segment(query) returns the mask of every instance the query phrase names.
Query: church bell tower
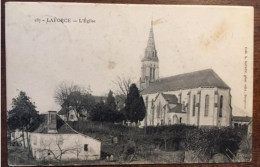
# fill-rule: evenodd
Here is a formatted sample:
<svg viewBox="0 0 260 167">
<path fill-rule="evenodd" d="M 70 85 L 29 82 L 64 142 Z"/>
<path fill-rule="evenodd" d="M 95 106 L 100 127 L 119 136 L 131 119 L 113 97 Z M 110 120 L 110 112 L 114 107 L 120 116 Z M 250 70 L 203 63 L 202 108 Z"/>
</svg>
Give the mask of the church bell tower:
<svg viewBox="0 0 260 167">
<path fill-rule="evenodd" d="M 155 81 L 155 80 L 159 79 L 159 60 L 157 56 L 157 51 L 155 45 L 153 29 L 153 21 L 151 21 L 151 26 L 148 41 L 145 51 L 145 54 L 143 59 L 142 60 L 141 72 L 140 85 L 140 89 L 142 90 L 148 87 L 150 83 Z"/>
</svg>

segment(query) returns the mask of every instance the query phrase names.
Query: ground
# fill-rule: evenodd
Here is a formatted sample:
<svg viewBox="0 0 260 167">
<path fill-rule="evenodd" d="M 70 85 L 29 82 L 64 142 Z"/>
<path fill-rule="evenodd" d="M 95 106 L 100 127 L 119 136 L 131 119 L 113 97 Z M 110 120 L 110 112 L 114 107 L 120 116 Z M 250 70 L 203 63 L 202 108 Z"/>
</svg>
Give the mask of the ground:
<svg viewBox="0 0 260 167">
<path fill-rule="evenodd" d="M 28 155 L 28 149 L 24 149 L 23 147 L 19 146 L 8 146 L 8 164 L 11 165 L 37 165 L 37 163 L 29 153 Z"/>
<path fill-rule="evenodd" d="M 248 162 L 251 158 L 250 139 L 246 139 L 246 132 L 244 128 L 202 128 L 186 126 L 158 127 L 151 127 L 146 129 L 142 129 L 134 127 L 127 127 L 120 125 L 116 125 L 112 123 L 107 123 L 81 122 L 80 126 L 75 122 L 70 125 L 78 131 L 101 141 L 101 160 L 91 161 L 83 161 L 71 160 L 68 162 L 61 162 L 65 165 L 72 165 L 77 164 L 82 165 L 86 164 L 91 165 L 95 165 L 130 164 L 169 164 L 198 162 L 193 156 L 189 158 L 188 151 L 194 150 L 202 150 L 207 149 L 204 155 L 202 151 L 200 151 L 200 155 L 196 153 L 190 155 L 199 155 L 198 159 L 207 160 L 203 163 L 226 162 L 226 161 L 241 162 Z M 35 165 L 39 164 L 28 154 L 28 150 L 24 149 L 20 146 L 8 146 L 8 161 L 10 165 Z M 237 153 L 233 159 L 228 159 L 223 153 L 223 148 L 227 148 L 234 153 L 237 151 Z M 60 165 L 60 163 L 52 161 L 54 162 L 40 162 L 41 165 L 55 164 Z M 230 146 L 236 143 L 238 144 L 238 150 Z M 169 135 L 172 138 L 166 138 L 165 133 Z M 110 159 L 111 155 L 113 155 L 113 160 Z"/>
</svg>

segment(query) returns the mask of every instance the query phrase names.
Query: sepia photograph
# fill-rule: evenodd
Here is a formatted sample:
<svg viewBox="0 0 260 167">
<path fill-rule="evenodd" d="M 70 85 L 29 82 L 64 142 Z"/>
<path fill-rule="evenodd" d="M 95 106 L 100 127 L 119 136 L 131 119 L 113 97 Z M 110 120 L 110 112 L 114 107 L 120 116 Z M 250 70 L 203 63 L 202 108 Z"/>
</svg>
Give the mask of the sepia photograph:
<svg viewBox="0 0 260 167">
<path fill-rule="evenodd" d="M 30 2 L 6 2 L 5 7 L 6 66 L 7 137 L 8 161 L 9 166 L 32 165 L 30 166 L 93 165 L 154 164 L 226 163 L 252 162 L 253 74 L 253 56 L 254 8 L 249 6 L 210 6 L 188 5 L 154 5 L 120 4 Z"/>
</svg>

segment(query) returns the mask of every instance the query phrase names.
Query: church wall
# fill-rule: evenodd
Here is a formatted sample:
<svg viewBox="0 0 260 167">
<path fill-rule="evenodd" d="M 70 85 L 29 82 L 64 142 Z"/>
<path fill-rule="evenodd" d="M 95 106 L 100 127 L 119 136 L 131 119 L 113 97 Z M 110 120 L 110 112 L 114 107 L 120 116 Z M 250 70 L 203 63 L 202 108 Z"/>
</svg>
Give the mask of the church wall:
<svg viewBox="0 0 260 167">
<path fill-rule="evenodd" d="M 198 107 L 196 107 L 197 102 L 198 104 L 199 98 L 199 97 L 197 93 L 198 93 L 199 89 L 192 89 L 190 93 L 190 97 L 189 110 L 189 124 L 192 125 L 197 125 L 198 117 Z M 195 115 L 193 115 L 193 105 L 194 107 L 193 102 L 194 96 L 195 94 Z"/>
<path fill-rule="evenodd" d="M 219 117 L 219 126 L 230 126 L 231 124 L 231 118 L 232 114 L 231 101 L 230 90 L 226 89 L 218 89 L 219 100 L 220 102 L 220 97 L 223 96 L 223 104 L 222 117 Z M 218 104 L 218 110 L 220 110 L 220 104 Z"/>
<path fill-rule="evenodd" d="M 184 104 L 185 107 L 183 108 L 186 113 L 177 113 L 178 118 L 182 116 L 182 123 L 193 125 L 206 126 L 227 126 L 231 125 L 231 109 L 230 102 L 231 98 L 229 89 L 207 88 L 197 88 L 193 89 L 163 92 L 165 94 L 174 94 L 178 99 L 180 103 Z M 161 117 L 157 118 L 157 109 L 156 107 L 160 101 L 161 103 L 162 113 L 164 112 L 163 107 L 166 103 L 161 94 L 155 102 L 155 98 L 159 93 L 152 94 L 143 95 L 145 105 L 146 103 L 146 98 L 148 95 L 148 106 L 147 110 L 146 117 L 140 124 L 144 127 L 146 118 L 147 126 L 157 126 L 157 124 L 161 125 Z M 177 114 L 175 113 L 170 113 L 166 112 L 166 116 L 163 123 L 168 124 L 170 119 L 172 125 L 173 121 L 173 114 Z M 209 103 L 208 116 L 205 116 L 205 101 L 206 95 L 209 95 Z M 223 97 L 223 102 L 222 117 L 219 117 L 219 112 L 220 106 L 219 102 L 222 95 Z M 196 96 L 195 110 L 195 114 L 193 117 L 193 101 L 194 95 Z M 154 112 L 152 109 L 152 98 L 154 101 Z"/>
<path fill-rule="evenodd" d="M 155 124 L 153 125 L 165 125 L 167 122 L 167 111 L 168 111 L 166 107 L 165 106 L 167 103 L 164 99 L 160 93 L 159 95 L 156 99 L 154 103 L 155 107 Z"/>
<path fill-rule="evenodd" d="M 167 125 L 181 124 L 185 124 L 187 123 L 186 119 L 187 121 L 187 117 L 186 113 L 168 113 L 168 118 Z"/>
<path fill-rule="evenodd" d="M 216 118 L 214 110 L 215 91 L 214 88 L 205 88 L 201 89 L 201 95 L 200 112 L 200 120 L 199 125 L 206 125 L 210 126 L 214 125 L 214 118 Z M 209 98 L 208 113 L 208 115 L 205 115 L 206 109 L 205 110 L 206 104 L 206 98 L 207 94 Z"/>
<path fill-rule="evenodd" d="M 157 94 L 158 93 L 153 93 L 155 94 L 150 94 L 142 95 L 144 102 L 146 106 L 146 115 L 143 121 L 139 122 L 141 123 L 141 126 L 145 126 L 145 122 L 147 126 L 152 126 L 154 122 L 152 119 L 153 118 L 152 113 L 152 100 L 154 100 Z M 147 96 L 148 98 L 148 104 L 147 101 Z"/>
</svg>

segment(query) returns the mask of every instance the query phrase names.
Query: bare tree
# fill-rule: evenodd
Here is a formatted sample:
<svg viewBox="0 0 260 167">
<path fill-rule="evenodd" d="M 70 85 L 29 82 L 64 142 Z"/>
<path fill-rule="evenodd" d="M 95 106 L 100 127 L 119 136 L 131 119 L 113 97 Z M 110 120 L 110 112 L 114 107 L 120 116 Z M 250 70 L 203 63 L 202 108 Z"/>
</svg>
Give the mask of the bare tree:
<svg viewBox="0 0 260 167">
<path fill-rule="evenodd" d="M 48 157 L 52 160 L 56 160 L 60 162 L 62 161 L 62 157 L 65 153 L 72 152 L 77 152 L 77 158 L 79 154 L 79 144 L 74 144 L 68 147 L 62 147 L 63 144 L 65 139 L 61 136 L 56 136 L 55 139 L 45 140 L 43 140 L 42 138 L 41 143 L 42 148 L 38 149 L 42 154 L 41 157 L 42 159 L 46 159 Z M 52 158 L 49 157 L 50 153 L 52 156 Z"/>
<path fill-rule="evenodd" d="M 129 93 L 129 89 L 131 84 L 132 83 L 130 78 L 128 78 L 117 76 L 116 80 L 113 81 L 113 82 L 116 87 L 114 91 L 116 95 L 125 95 L 125 96 Z"/>
<path fill-rule="evenodd" d="M 76 116 L 79 117 L 79 115 L 82 109 L 89 109 L 89 107 L 93 105 L 94 98 L 92 98 L 91 94 L 91 90 L 89 86 L 88 87 L 86 91 L 83 87 L 70 83 L 62 82 L 57 88 L 54 96 L 55 100 L 66 112 L 67 120 L 68 118 L 68 114 L 71 107 L 76 113 Z"/>
<path fill-rule="evenodd" d="M 78 161 L 79 159 L 79 154 L 81 153 L 82 149 L 81 143 L 80 142 L 78 137 L 75 141 L 75 146 L 74 144 L 75 149 L 71 151 L 71 152 L 75 154 L 77 158 Z"/>
</svg>

